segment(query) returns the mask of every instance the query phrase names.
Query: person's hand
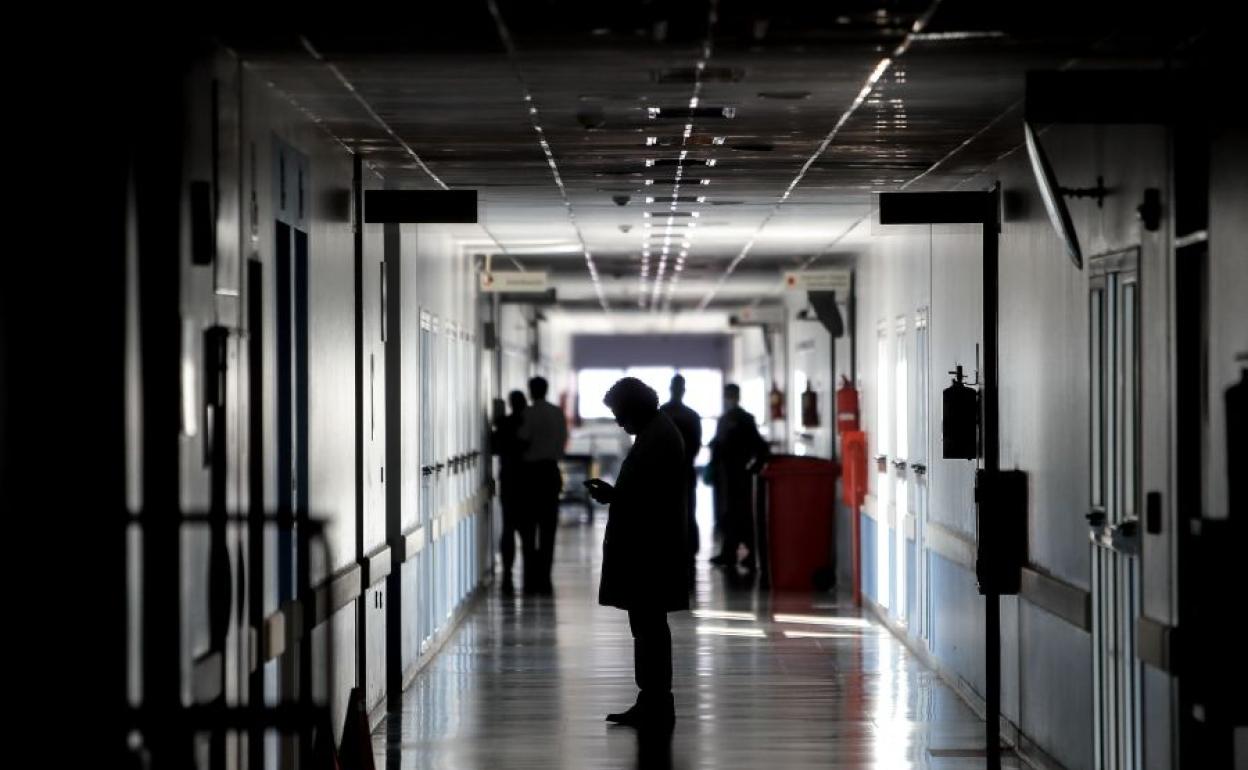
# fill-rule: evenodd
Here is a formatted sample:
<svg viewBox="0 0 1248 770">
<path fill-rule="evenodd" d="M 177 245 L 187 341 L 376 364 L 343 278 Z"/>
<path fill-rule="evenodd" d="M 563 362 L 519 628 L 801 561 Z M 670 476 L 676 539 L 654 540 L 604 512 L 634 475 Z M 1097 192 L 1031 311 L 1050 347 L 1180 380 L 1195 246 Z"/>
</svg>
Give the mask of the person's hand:
<svg viewBox="0 0 1248 770">
<path fill-rule="evenodd" d="M 591 497 L 597 502 L 604 505 L 612 502 L 614 495 L 614 489 L 612 485 L 600 479 L 596 478 L 583 482 Z"/>
</svg>

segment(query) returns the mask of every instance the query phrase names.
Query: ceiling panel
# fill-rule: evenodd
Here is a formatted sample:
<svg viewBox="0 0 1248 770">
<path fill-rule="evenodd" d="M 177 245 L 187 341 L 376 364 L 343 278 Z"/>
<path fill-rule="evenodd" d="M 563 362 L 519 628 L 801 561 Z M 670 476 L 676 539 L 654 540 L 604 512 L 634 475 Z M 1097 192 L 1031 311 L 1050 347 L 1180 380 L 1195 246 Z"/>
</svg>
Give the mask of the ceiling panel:
<svg viewBox="0 0 1248 770">
<path fill-rule="evenodd" d="M 595 302 L 597 295 L 586 270 L 584 249 L 593 254 L 608 305 L 636 309 L 640 297 L 671 298 L 672 310 L 714 305 L 738 300 L 734 284 L 756 292 L 760 277 L 819 258 L 843 260 L 854 242 L 846 234 L 869 213 L 873 192 L 954 187 L 1020 144 L 1024 73 L 1033 69 L 1154 64 L 1201 21 L 1120 13 L 1111 5 L 1059 2 L 980 3 L 971 0 L 815 3 L 782 1 L 585 3 L 581 0 L 509 0 L 458 4 L 434 25 L 417 13 L 397 14 L 385 31 L 362 34 L 332 29 L 297 35 L 234 34 L 228 41 L 256 72 L 378 170 L 401 186 L 474 188 L 480 190 L 484 250 L 503 250 L 522 265 L 557 271 L 569 303 Z M 670 237 L 665 283 L 681 249 L 688 252 L 677 285 L 652 292 L 664 236 Z"/>
</svg>

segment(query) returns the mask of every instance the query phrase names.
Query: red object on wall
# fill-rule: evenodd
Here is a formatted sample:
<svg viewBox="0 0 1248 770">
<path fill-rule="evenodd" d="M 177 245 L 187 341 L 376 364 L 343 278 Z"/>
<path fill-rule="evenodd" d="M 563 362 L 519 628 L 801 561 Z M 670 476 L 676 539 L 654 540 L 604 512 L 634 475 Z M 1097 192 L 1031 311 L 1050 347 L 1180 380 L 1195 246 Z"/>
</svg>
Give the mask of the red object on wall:
<svg viewBox="0 0 1248 770">
<path fill-rule="evenodd" d="M 848 378 L 842 377 L 841 385 L 836 394 L 836 421 L 838 432 L 843 434 L 849 431 L 857 431 L 859 426 L 859 403 L 858 392 L 851 384 Z"/>
<path fill-rule="evenodd" d="M 851 509 L 852 565 L 855 605 L 861 605 L 861 567 L 860 508 L 864 500 L 867 489 L 867 438 L 865 432 L 854 430 L 842 433 L 842 490 L 843 500 Z"/>
<path fill-rule="evenodd" d="M 850 507 L 862 506 L 868 486 L 867 467 L 867 444 L 865 431 L 853 430 L 842 434 L 842 498 L 845 504 Z"/>
<path fill-rule="evenodd" d="M 807 591 L 816 589 L 822 581 L 830 581 L 833 552 L 835 484 L 838 469 L 836 463 L 825 459 L 782 455 L 769 461 L 759 475 L 766 481 L 767 528 L 770 580 L 773 589 Z"/>
<path fill-rule="evenodd" d="M 770 412 L 771 420 L 776 421 L 785 419 L 785 398 L 784 394 L 774 382 L 770 392 Z"/>
</svg>

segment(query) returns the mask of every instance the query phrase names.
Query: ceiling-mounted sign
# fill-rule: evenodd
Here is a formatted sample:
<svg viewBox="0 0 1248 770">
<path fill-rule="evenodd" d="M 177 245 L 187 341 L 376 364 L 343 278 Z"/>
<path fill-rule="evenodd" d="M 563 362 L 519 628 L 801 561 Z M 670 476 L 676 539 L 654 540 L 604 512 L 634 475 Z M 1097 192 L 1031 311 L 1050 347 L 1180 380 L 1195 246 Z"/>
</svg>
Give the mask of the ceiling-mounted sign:
<svg viewBox="0 0 1248 770">
<path fill-rule="evenodd" d="M 545 293 L 548 289 L 548 273 L 544 271 L 480 271 L 479 276 L 481 290 L 485 292 L 531 293 Z"/>
<path fill-rule="evenodd" d="M 851 271 L 847 270 L 835 269 L 826 270 L 800 271 L 789 271 L 784 274 L 784 285 L 786 290 L 819 291 L 837 291 L 843 298 L 849 295 Z"/>
<path fill-rule="evenodd" d="M 364 194 L 364 217 L 366 223 L 478 223 L 478 198 L 476 190 L 388 190 L 366 190 Z"/>
</svg>

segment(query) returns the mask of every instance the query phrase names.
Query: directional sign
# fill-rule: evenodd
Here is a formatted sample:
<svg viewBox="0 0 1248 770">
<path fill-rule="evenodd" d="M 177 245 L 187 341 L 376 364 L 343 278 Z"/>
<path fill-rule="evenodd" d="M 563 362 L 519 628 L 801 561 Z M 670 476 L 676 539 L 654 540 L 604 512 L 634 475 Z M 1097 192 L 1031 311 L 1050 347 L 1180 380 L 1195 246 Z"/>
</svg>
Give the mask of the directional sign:
<svg viewBox="0 0 1248 770">
<path fill-rule="evenodd" d="M 548 275 L 546 271 L 483 271 L 479 273 L 481 290 L 485 292 L 495 292 L 518 293 L 522 292 L 543 293 L 548 290 Z"/>
<path fill-rule="evenodd" d="M 829 270 L 797 271 L 786 272 L 784 276 L 785 290 L 822 291 L 836 291 L 843 297 L 848 296 L 850 285 L 850 271 L 830 269 Z"/>
</svg>

